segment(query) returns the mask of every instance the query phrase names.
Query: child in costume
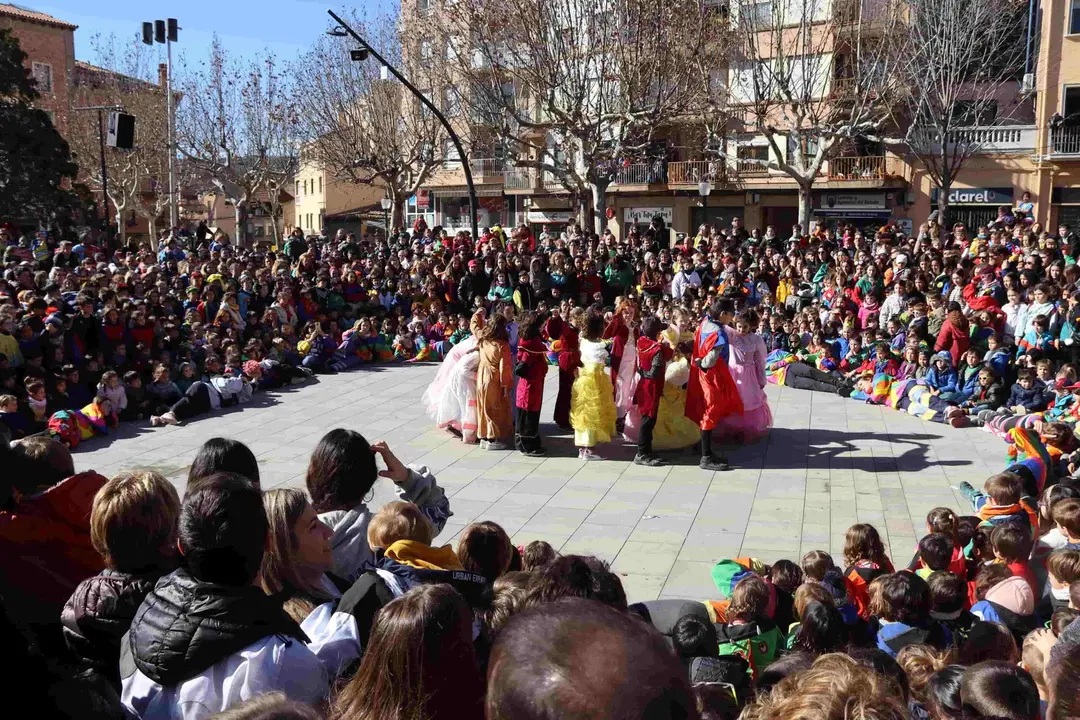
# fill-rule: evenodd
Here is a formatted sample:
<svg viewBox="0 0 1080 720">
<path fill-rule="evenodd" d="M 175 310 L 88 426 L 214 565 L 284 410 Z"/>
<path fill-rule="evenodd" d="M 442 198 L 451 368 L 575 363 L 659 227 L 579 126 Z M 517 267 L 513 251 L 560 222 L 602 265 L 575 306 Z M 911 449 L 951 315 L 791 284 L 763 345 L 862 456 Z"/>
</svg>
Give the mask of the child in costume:
<svg viewBox="0 0 1080 720">
<path fill-rule="evenodd" d="M 723 326 L 731 322 L 733 315 L 733 305 L 730 300 L 720 299 L 713 302 L 695 336 L 686 406 L 686 415 L 700 426 L 701 452 L 700 468 L 712 471 L 721 471 L 731 469 L 725 456 L 713 454 L 711 434 L 722 417 L 742 413 L 742 404 L 737 387 L 731 377 L 727 364 L 730 353 L 730 347 Z"/>
<path fill-rule="evenodd" d="M 636 347 L 636 334 L 634 327 L 636 316 L 636 305 L 627 298 L 621 298 L 617 301 L 615 314 L 604 330 L 603 339 L 610 340 L 611 370 L 611 379 L 614 386 L 614 396 L 620 423 L 633 405 L 633 398 L 637 380 Z"/>
<path fill-rule="evenodd" d="M 734 330 L 729 329 L 728 335 L 731 346 L 731 374 L 738 388 L 744 411 L 738 415 L 729 415 L 721 419 L 717 428 L 719 434 L 739 442 L 753 442 L 764 436 L 772 424 L 772 415 L 764 389 L 766 382 L 765 366 L 766 352 L 764 341 L 756 332 L 757 314 L 750 310 L 736 317 Z"/>
<path fill-rule="evenodd" d="M 112 416 L 111 401 L 107 398 L 98 394 L 91 403 L 79 410 L 61 410 L 53 414 L 48 420 L 48 431 L 50 436 L 58 440 L 71 449 L 75 448 L 81 440 L 86 440 L 98 435 L 108 435 L 108 419 Z"/>
<path fill-rule="evenodd" d="M 539 432 L 539 419 L 543 396 L 543 386 L 547 371 L 546 350 L 540 336 L 539 318 L 536 313 L 530 311 L 523 316 L 520 322 L 518 350 L 514 373 L 519 378 L 515 392 L 516 413 L 515 424 L 515 445 L 518 451 L 528 456 L 535 457 L 547 455 L 541 443 Z"/>
<path fill-rule="evenodd" d="M 649 316 L 642 321 L 640 336 L 637 341 L 637 370 L 639 377 L 634 398 L 636 413 L 640 418 L 638 449 L 634 461 L 635 465 L 658 466 L 665 463 L 653 453 L 653 436 L 659 413 L 659 407 L 666 384 L 666 365 L 673 355 L 673 350 L 670 345 L 660 342 L 659 337 L 662 324 L 658 317 Z"/>
<path fill-rule="evenodd" d="M 606 371 L 608 352 L 602 338 L 604 323 L 603 318 L 599 313 L 591 311 L 584 318 L 583 326 L 578 328 L 581 333 L 580 348 L 582 365 L 578 370 L 571 392 L 570 423 L 574 429 L 575 443 L 579 449 L 579 458 L 585 460 L 598 460 L 603 458 L 592 450 L 597 444 L 610 442 L 616 431 L 617 412 L 610 379 Z"/>
<path fill-rule="evenodd" d="M 554 422 L 561 429 L 570 429 L 571 390 L 576 369 L 581 365 L 578 325 L 582 320 L 585 311 L 576 307 L 569 312 L 569 318 L 565 320 L 557 314 L 553 314 L 546 322 L 544 334 L 549 340 L 559 368 L 559 389 L 554 410 Z"/>
<path fill-rule="evenodd" d="M 476 384 L 477 410 L 477 432 L 482 449 L 493 450 L 509 450 L 507 442 L 513 434 L 513 416 L 511 402 L 511 393 L 513 388 L 512 361 L 506 319 L 502 314 L 497 314 L 477 332 L 478 364 Z"/>
</svg>

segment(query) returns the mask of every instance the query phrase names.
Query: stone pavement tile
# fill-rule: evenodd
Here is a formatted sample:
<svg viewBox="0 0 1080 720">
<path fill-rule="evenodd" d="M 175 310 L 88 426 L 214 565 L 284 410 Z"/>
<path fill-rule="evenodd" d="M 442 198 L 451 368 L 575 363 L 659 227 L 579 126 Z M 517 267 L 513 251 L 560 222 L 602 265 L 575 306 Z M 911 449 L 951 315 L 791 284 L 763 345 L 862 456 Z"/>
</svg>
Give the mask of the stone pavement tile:
<svg viewBox="0 0 1080 720">
<path fill-rule="evenodd" d="M 752 522 L 747 526 L 744 536 L 744 546 L 771 549 L 790 552 L 796 551 L 800 545 L 801 529 L 801 523 L 774 523 Z"/>
<path fill-rule="evenodd" d="M 648 504 L 644 502 L 635 502 L 608 498 L 604 497 L 587 517 L 587 522 L 591 524 L 624 526 L 633 529 L 638 523 L 644 514 Z"/>
<path fill-rule="evenodd" d="M 758 559 L 767 564 L 771 564 L 782 559 L 786 559 L 798 563 L 800 559 L 799 551 L 798 547 L 791 550 L 782 550 L 771 548 L 762 548 L 744 544 L 740 551 L 738 557 L 752 557 Z M 834 558 L 839 557 L 835 551 L 832 554 Z"/>
<path fill-rule="evenodd" d="M 529 517 L 546 504 L 550 496 L 543 494 L 521 492 L 516 487 L 515 490 L 506 494 L 492 504 L 489 510 L 495 512 L 506 512 L 510 514 L 524 515 L 528 513 Z"/>
<path fill-rule="evenodd" d="M 743 541 L 743 535 L 739 533 L 713 532 L 700 530 L 695 526 L 684 540 L 677 559 L 681 562 L 686 561 L 696 561 L 715 562 L 725 558 L 738 557 Z"/>
<path fill-rule="evenodd" d="M 633 574 L 618 574 L 629 603 L 639 602 L 657 599 L 667 578 L 667 574 L 655 575 Z"/>
<path fill-rule="evenodd" d="M 513 461 L 510 457 L 483 471 L 480 475 L 481 478 L 498 480 L 503 481 L 520 481 L 524 479 L 535 470 L 535 466 Z"/>
<path fill-rule="evenodd" d="M 484 478 L 478 478 L 456 491 L 453 496 L 454 501 L 465 500 L 486 501 L 490 504 L 516 488 L 518 482 L 513 480 L 499 480 Z"/>
<path fill-rule="evenodd" d="M 547 533 L 531 529 L 523 528 L 511 536 L 512 543 L 515 545 L 526 545 L 531 542 L 536 541 L 544 541 L 549 543 L 555 551 L 560 551 L 564 544 L 568 541 L 571 536 L 570 534 L 565 534 Z"/>
<path fill-rule="evenodd" d="M 706 600 L 718 598 L 719 592 L 712 580 L 711 573 L 714 562 L 678 561 L 672 569 L 660 593 L 660 597 L 671 598 L 685 598 L 693 600 Z"/>
<path fill-rule="evenodd" d="M 665 544 L 650 542 L 639 542 L 627 539 L 611 567 L 612 571 L 618 573 L 657 575 L 665 575 L 670 571 L 679 552 L 680 546 L 676 544 Z"/>
<path fill-rule="evenodd" d="M 575 532 L 590 514 L 588 510 L 545 506 L 536 512 L 521 530 L 557 535 L 564 535 L 568 538 Z"/>
<path fill-rule="evenodd" d="M 593 555 L 609 563 L 614 562 L 630 534 L 631 528 L 625 526 L 603 525 L 585 522 L 578 529 L 563 547 L 561 551 L 565 554 Z"/>
<path fill-rule="evenodd" d="M 655 515 L 647 512 L 641 519 L 635 528 L 629 539 L 633 541 L 662 544 L 677 544 L 681 543 L 692 526 L 693 518 L 681 515 Z"/>
<path fill-rule="evenodd" d="M 565 486 L 547 501 L 547 507 L 583 509 L 591 511 L 605 496 L 606 490 L 601 489 L 581 488 Z"/>
<path fill-rule="evenodd" d="M 463 499 L 459 500 L 452 498 L 450 500 L 450 508 L 454 515 L 455 520 L 461 521 L 467 523 L 472 522 L 478 519 L 482 519 L 484 514 L 492 504 L 491 501 Z"/>
</svg>

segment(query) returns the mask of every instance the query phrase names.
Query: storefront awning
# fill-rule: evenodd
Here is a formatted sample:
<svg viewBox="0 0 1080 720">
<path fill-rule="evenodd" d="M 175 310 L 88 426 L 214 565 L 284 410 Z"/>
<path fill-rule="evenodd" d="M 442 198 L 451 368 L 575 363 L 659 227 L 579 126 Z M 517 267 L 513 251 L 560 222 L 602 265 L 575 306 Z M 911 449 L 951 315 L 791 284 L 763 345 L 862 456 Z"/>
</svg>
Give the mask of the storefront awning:
<svg viewBox="0 0 1080 720">
<path fill-rule="evenodd" d="M 442 198 L 453 197 L 467 198 L 469 194 L 467 186 L 449 186 L 443 187 L 431 188 L 431 193 L 436 197 Z M 494 197 L 503 195 L 503 191 L 502 186 L 488 185 L 480 185 L 475 188 L 477 197 Z"/>
</svg>

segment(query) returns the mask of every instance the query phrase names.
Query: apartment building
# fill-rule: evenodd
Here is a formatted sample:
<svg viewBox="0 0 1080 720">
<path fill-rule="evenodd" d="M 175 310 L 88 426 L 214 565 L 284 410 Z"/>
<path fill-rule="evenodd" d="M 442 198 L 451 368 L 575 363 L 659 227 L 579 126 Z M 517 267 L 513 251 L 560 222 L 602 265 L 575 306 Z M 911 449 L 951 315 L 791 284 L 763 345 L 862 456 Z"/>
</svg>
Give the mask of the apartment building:
<svg viewBox="0 0 1080 720">
<path fill-rule="evenodd" d="M 1020 83 L 1005 89 L 1002 106 L 1009 106 L 1008 119 L 957 130 L 958 138 L 977 148 L 955 181 L 950 197 L 950 218 L 973 227 L 996 216 L 998 206 L 1016 204 L 1024 191 L 1031 193 L 1039 223 L 1054 228 L 1061 222 L 1080 228 L 1080 0 L 1043 0 L 1038 15 L 1038 43 L 1033 86 L 1022 89 Z M 733 132 L 719 157 L 705 158 L 697 149 L 690 130 L 674 127 L 667 138 L 660 140 L 652 162 L 630 162 L 615 168 L 606 198 L 609 227 L 618 235 L 659 215 L 677 231 L 693 231 L 704 221 L 728 225 L 737 216 L 749 227 L 772 225 L 783 235 L 798 220 L 798 194 L 795 180 L 758 162 L 773 153 L 766 138 L 749 132 Z M 813 187 L 813 217 L 823 220 L 844 217 L 871 227 L 892 220 L 911 232 L 924 222 L 937 200 L 931 179 L 917 161 L 903 150 L 868 143 L 851 147 L 828 160 Z M 478 226 L 528 223 L 534 231 L 562 229 L 577 212 L 574 201 L 555 179 L 533 169 L 517 168 L 508 157 L 482 156 L 474 150 L 469 162 L 478 196 Z M 452 229 L 468 228 L 469 205 L 461 159 L 448 150 L 442 168 L 407 205 L 408 221 L 419 217 Z M 400 17 L 405 36 L 423 37 L 424 19 L 455 0 L 402 0 Z M 432 38 L 420 41 L 420 56 L 437 61 L 441 50 Z M 824 92 L 841 94 L 844 78 L 838 72 Z M 728 82 L 734 84 L 738 68 L 728 68 Z"/>
<path fill-rule="evenodd" d="M 294 222 L 286 231 L 298 226 L 306 235 L 318 234 L 325 231 L 330 235 L 340 228 L 360 233 L 368 220 L 382 224 L 383 213 L 380 203 L 385 194 L 380 185 L 362 185 L 338 180 L 302 150 L 300 156 L 300 165 L 292 186 Z"/>
</svg>

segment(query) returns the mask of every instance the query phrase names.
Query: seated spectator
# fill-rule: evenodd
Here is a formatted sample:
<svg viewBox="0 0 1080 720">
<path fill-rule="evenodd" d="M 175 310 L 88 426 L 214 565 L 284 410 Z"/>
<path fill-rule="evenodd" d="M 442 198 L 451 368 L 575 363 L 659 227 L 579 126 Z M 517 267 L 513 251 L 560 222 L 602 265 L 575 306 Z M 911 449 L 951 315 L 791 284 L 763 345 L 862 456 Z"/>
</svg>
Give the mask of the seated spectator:
<svg viewBox="0 0 1080 720">
<path fill-rule="evenodd" d="M 738 581 L 731 595 L 731 601 L 726 612 L 727 622 L 717 628 L 721 655 L 737 654 L 747 660 L 755 674 L 764 669 L 777 657 L 783 646 L 783 634 L 767 614 L 771 599 L 771 592 L 765 581 L 756 575 L 751 574 Z M 831 636 L 841 631 L 833 624 L 825 628 L 816 627 L 812 630 L 831 637 L 821 641 L 827 643 L 834 641 Z"/>
<path fill-rule="evenodd" d="M 931 619 L 932 601 L 929 586 L 921 577 L 906 571 L 883 576 L 873 581 L 870 593 L 872 614 L 878 619 L 879 627 L 876 636 L 876 647 L 894 657 L 905 646 L 911 644 L 928 644 L 935 647 L 944 647 L 952 641 L 948 631 Z"/>
<path fill-rule="evenodd" d="M 841 654 L 828 654 L 818 658 L 810 669 L 790 675 L 772 687 L 771 691 L 746 708 L 740 716 L 741 720 L 768 720 L 781 718 L 803 720 L 848 720 L 855 717 L 875 718 L 879 720 L 903 720 L 909 717 L 907 705 L 897 686 L 885 677 Z"/>
<path fill-rule="evenodd" d="M 979 518 L 995 525 L 1002 525 L 1015 520 L 1030 528 L 1038 528 L 1038 516 L 1028 497 L 1024 496 L 1024 484 L 1022 479 L 1014 473 L 1005 472 L 989 477 L 984 486 L 985 493 L 977 491 L 966 481 L 960 483 L 958 488 L 962 495 L 970 501 Z"/>
<path fill-rule="evenodd" d="M 953 539 L 943 533 L 930 533 L 922 538 L 919 542 L 919 553 L 920 566 L 915 573 L 925 580 L 929 580 L 934 574 L 948 570 L 952 562 L 954 547 Z"/>
<path fill-rule="evenodd" d="M 693 718 L 697 707 L 684 668 L 658 632 L 628 614 L 587 600 L 569 598 L 557 603 L 540 603 L 514 616 L 497 636 L 489 664 L 486 709 L 487 720 L 537 720 L 555 717 L 606 718 Z M 536 683 L 536 677 L 548 678 L 548 682 Z"/>
<path fill-rule="evenodd" d="M 1019 662 L 1020 656 L 1013 634 L 1003 624 L 979 620 L 972 626 L 964 643 L 959 646 L 956 658 L 958 664 L 968 666 L 989 660 L 1000 660 L 1010 663 Z"/>
<path fill-rule="evenodd" d="M 80 583 L 65 605 L 62 614 L 64 639 L 82 671 L 100 676 L 111 685 L 116 693 L 120 692 L 119 662 L 121 637 L 127 632 L 138 608 L 159 577 L 173 570 L 176 564 L 176 543 L 180 501 L 174 486 L 157 472 L 122 472 L 104 484 L 95 496 L 90 521 L 91 541 L 103 559 L 106 568 L 101 573 Z"/>
<path fill-rule="evenodd" d="M 321 439 L 311 456 L 306 477 L 307 488 L 320 519 L 334 531 L 331 543 L 334 559 L 333 573 L 349 582 L 355 580 L 374 557 L 367 541 L 367 528 L 372 516 L 366 504 L 366 500 L 378 477 L 385 477 L 394 482 L 398 497 L 416 504 L 431 521 L 437 534 L 451 515 L 448 499 L 426 467 L 406 468 L 383 441 L 371 445 L 361 434 L 349 430 L 337 429 L 329 432 Z M 378 470 L 375 456 L 381 457 L 387 470 Z"/>
<path fill-rule="evenodd" d="M 483 576 L 492 582 L 508 571 L 513 554 L 510 539 L 505 530 L 495 522 L 486 521 L 469 524 L 462 532 L 458 540 L 457 555 L 464 569 Z"/>
<path fill-rule="evenodd" d="M 575 597 L 595 600 L 621 611 L 627 611 L 626 595 L 618 575 L 612 573 L 606 563 L 594 557 L 571 555 L 564 555 L 532 573 L 528 587 L 526 601 L 528 605 L 552 602 L 566 598 Z"/>
<path fill-rule="evenodd" d="M 327 697 L 333 676 L 327 669 L 342 659 L 341 645 L 348 642 L 338 634 L 350 631 L 320 615 L 321 628 L 309 619 L 303 628 L 283 611 L 280 604 L 255 585 L 266 547 L 268 524 L 259 488 L 241 476 L 223 473 L 206 479 L 184 498 L 180 516 L 178 545 L 184 565 L 159 581 L 139 609 L 121 649 L 120 671 L 123 703 L 127 710 L 145 719 L 170 718 L 187 714 L 186 708 L 199 707 L 198 715 L 212 714 L 267 692 L 280 691 L 292 700 L 315 703 Z M 329 660 L 326 665 L 318 653 L 329 648 Z M 352 657 L 359 655 L 359 645 L 354 642 Z"/>
<path fill-rule="evenodd" d="M 521 554 L 522 570 L 529 571 L 541 568 L 558 558 L 558 554 L 550 544 L 545 541 L 539 540 L 535 540 L 526 545 Z"/>
<path fill-rule="evenodd" d="M 187 481 L 187 491 L 191 493 L 201 481 L 218 473 L 231 473 L 243 476 L 259 487 L 260 480 L 258 463 L 253 453 L 244 443 L 227 438 L 215 437 L 204 442 L 197 453 L 189 469 Z"/>
<path fill-rule="evenodd" d="M 1080 551 L 1065 549 L 1060 549 L 1051 553 L 1046 560 L 1048 582 L 1050 589 L 1050 595 L 1049 600 L 1051 611 L 1068 607 L 1069 601 L 1069 589 L 1072 583 L 1080 580 Z"/>
<path fill-rule="evenodd" d="M 856 524 L 849 528 L 845 537 L 844 560 L 848 567 L 843 573 L 850 592 L 852 601 L 858 611 L 859 616 L 866 620 L 870 614 L 868 588 L 873 579 L 894 572 L 891 562 L 884 552 L 884 547 L 876 528 L 868 524 Z"/>
<path fill-rule="evenodd" d="M 928 580 L 932 601 L 931 618 L 946 628 L 952 636 L 954 645 L 960 646 L 967 638 L 971 628 L 979 619 L 967 609 L 968 591 L 965 578 L 947 571 L 934 573 Z"/>
<path fill-rule="evenodd" d="M 958 720 L 963 717 L 963 703 L 961 695 L 962 678 L 965 668 L 959 665 L 949 665 L 934 673 L 929 679 L 924 692 L 925 700 L 924 707 L 932 720 Z"/>
<path fill-rule="evenodd" d="M 380 609 L 358 672 L 333 699 L 331 718 L 343 720 L 354 718 L 427 718 L 432 720 L 483 719 L 484 678 L 480 673 L 472 640 L 472 616 L 463 598 L 446 583 L 418 586 Z"/>
<path fill-rule="evenodd" d="M 985 661 L 966 668 L 961 681 L 961 695 L 966 717 L 999 718 L 1003 720 L 1032 720 L 1040 715 L 1039 693 L 1029 673 L 1013 664 L 1000 661 Z"/>
</svg>

